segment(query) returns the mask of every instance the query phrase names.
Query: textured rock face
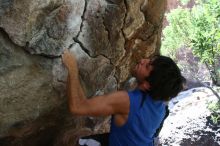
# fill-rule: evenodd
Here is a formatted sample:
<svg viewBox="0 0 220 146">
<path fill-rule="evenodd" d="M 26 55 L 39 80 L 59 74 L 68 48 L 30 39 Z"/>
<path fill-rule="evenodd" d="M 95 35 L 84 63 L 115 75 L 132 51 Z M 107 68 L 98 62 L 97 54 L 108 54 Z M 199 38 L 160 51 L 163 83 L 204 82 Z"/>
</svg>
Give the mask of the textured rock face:
<svg viewBox="0 0 220 146">
<path fill-rule="evenodd" d="M 50 126 L 49 134 L 62 136 L 64 129 L 79 129 L 82 127 L 86 127 L 93 131 L 95 126 L 104 119 L 95 119 L 91 122 L 90 118 L 76 118 L 69 115 L 66 109 L 65 84 L 67 72 L 62 64 L 60 56 L 65 48 L 70 49 L 76 56 L 79 65 L 81 81 L 88 97 L 109 92 L 123 87 L 124 83 L 130 76 L 129 71 L 133 64 L 143 57 L 147 57 L 151 55 L 159 52 L 162 19 L 165 10 L 166 0 L 139 0 L 135 1 L 125 0 L 0 0 L 0 137 L 8 136 L 0 144 L 9 142 L 13 145 L 19 143 L 18 138 L 22 139 L 23 143 L 32 136 L 42 132 L 41 137 L 49 132 L 45 132 Z M 57 115 L 49 111 L 56 109 Z M 48 118 L 43 115 L 50 115 Z M 49 137 L 47 140 L 53 141 Z M 62 116 L 63 120 L 59 120 Z"/>
<path fill-rule="evenodd" d="M 1 94 L 0 103 L 1 107 L 0 110 L 0 114 L 1 118 L 0 125 L 1 126 L 0 131 L 1 133 L 10 126 L 24 120 L 37 118 L 40 114 L 48 111 L 52 109 L 54 105 L 58 105 L 63 102 L 59 94 L 52 87 L 53 82 L 52 71 L 52 64 L 53 62 L 42 57 L 34 56 L 29 55 L 20 48 L 12 44 L 7 39 L 3 38 L 7 36 L 1 34 L 0 39 L 0 47 L 1 51 L 0 56 L 1 65 L 0 70 L 0 89 L 1 87 L 0 96 Z M 46 103 L 50 103 L 49 105 Z"/>
</svg>

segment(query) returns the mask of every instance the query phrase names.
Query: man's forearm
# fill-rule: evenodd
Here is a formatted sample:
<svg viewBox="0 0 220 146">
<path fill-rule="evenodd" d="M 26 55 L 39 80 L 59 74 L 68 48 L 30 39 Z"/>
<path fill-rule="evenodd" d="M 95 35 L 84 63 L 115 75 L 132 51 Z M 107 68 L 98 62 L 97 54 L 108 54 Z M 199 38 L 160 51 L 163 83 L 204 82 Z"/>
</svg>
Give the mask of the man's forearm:
<svg viewBox="0 0 220 146">
<path fill-rule="evenodd" d="M 82 103 L 85 100 L 81 100 L 84 98 L 84 94 L 79 80 L 77 61 L 74 55 L 73 55 L 66 49 L 62 55 L 62 59 L 64 64 L 68 71 L 67 86 L 67 91 L 68 101 L 69 109 L 70 109 L 72 113 L 76 113 L 73 111 L 78 111 L 79 107 L 81 107 Z"/>
<path fill-rule="evenodd" d="M 67 82 L 68 86 L 67 84 L 68 92 L 68 98 L 69 108 L 72 113 L 76 113 L 78 109 L 79 109 L 82 103 L 82 100 L 85 99 L 85 96 L 80 83 L 78 75 L 78 72 L 74 71 L 75 72 L 69 71 Z"/>
</svg>

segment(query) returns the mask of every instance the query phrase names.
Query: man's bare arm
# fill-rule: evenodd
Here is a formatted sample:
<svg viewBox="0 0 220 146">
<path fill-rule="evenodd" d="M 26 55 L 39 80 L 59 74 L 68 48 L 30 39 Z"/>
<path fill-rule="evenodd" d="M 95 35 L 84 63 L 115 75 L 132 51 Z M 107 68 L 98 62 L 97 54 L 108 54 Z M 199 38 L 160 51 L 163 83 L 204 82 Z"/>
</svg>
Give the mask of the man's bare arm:
<svg viewBox="0 0 220 146">
<path fill-rule="evenodd" d="M 118 92 L 111 93 L 107 95 L 97 96 L 93 97 L 89 99 L 82 100 L 82 101 L 79 108 L 76 109 L 74 113 L 81 115 L 94 116 L 105 116 L 117 114 L 128 114 L 129 110 L 129 98 L 127 92 L 123 91 L 116 91 Z"/>
<path fill-rule="evenodd" d="M 75 58 L 67 51 L 66 51 L 63 56 L 63 61 L 69 72 L 67 82 L 68 92 L 68 96 L 69 108 L 72 114 L 73 113 L 79 115 L 100 116 L 115 114 L 127 114 L 129 110 L 129 98 L 127 92 L 123 91 L 120 91 L 116 92 L 106 95 L 93 97 L 90 99 L 86 99 L 79 80 L 77 64 Z"/>
<path fill-rule="evenodd" d="M 85 96 L 80 83 L 79 79 L 77 63 L 75 57 L 67 50 L 65 50 L 63 55 L 62 56 L 63 62 L 66 67 L 68 71 L 67 84 L 67 92 L 69 108 L 71 112 L 78 108 L 83 98 L 84 100 L 85 98 Z M 77 98 L 72 98 L 74 96 Z"/>
</svg>

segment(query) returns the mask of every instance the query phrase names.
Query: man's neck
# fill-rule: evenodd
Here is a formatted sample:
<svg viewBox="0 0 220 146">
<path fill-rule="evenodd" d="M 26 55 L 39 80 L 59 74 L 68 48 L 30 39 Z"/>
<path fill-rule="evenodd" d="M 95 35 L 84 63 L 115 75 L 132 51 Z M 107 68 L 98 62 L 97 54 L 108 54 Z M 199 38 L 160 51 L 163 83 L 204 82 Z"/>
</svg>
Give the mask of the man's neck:
<svg viewBox="0 0 220 146">
<path fill-rule="evenodd" d="M 142 86 L 138 85 L 140 86 L 136 87 L 142 91 L 146 91 L 146 89 Z"/>
</svg>

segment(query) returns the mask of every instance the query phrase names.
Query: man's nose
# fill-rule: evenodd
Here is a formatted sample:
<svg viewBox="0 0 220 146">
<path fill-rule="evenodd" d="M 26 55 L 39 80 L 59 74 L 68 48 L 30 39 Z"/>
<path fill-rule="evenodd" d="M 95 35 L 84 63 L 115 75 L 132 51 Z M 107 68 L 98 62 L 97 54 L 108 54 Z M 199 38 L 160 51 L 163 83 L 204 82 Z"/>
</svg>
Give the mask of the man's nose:
<svg viewBox="0 0 220 146">
<path fill-rule="evenodd" d="M 144 64 L 144 59 L 141 59 L 140 62 L 141 65 Z"/>
</svg>

